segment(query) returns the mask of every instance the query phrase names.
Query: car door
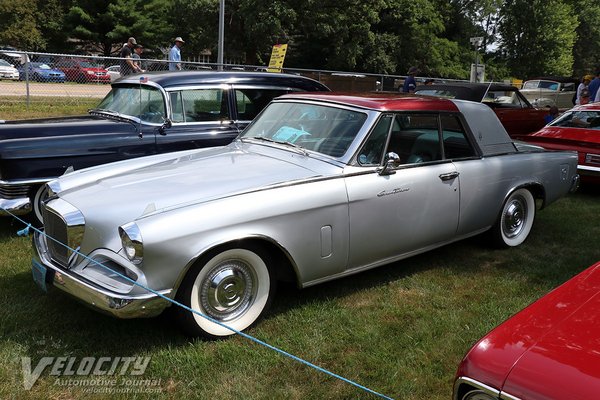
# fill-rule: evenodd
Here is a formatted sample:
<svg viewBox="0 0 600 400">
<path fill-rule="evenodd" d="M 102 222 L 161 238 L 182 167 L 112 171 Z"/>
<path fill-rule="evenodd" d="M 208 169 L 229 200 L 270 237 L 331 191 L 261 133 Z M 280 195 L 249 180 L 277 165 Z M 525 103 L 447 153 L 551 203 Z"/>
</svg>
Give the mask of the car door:
<svg viewBox="0 0 600 400">
<path fill-rule="evenodd" d="M 393 259 L 401 255 L 406 255 L 449 240 L 456 234 L 459 218 L 459 191 L 458 174 L 452 161 L 444 159 L 443 150 L 440 143 L 439 116 L 432 114 L 387 114 L 381 118 L 358 154 L 357 163 L 360 167 L 371 168 L 369 172 L 356 173 L 355 168 L 346 178 L 349 202 L 350 237 L 348 269 L 353 269 Z M 383 165 L 393 156 L 399 158 L 397 165 L 384 169 Z"/>
<path fill-rule="evenodd" d="M 225 145 L 231 142 L 240 133 L 233 119 L 229 85 L 219 85 L 217 86 L 198 86 L 168 91 L 171 111 L 171 126 L 164 129 L 157 137 L 157 147 L 159 152 L 165 152 Z"/>
<path fill-rule="evenodd" d="M 495 96 L 494 99 L 495 102 L 492 107 L 496 113 L 499 119 L 507 131 L 511 136 L 518 135 L 522 135 L 534 132 L 540 129 L 545 125 L 544 118 L 544 111 L 536 109 L 517 91 L 511 92 L 501 92 L 499 91 L 490 93 Z"/>
</svg>

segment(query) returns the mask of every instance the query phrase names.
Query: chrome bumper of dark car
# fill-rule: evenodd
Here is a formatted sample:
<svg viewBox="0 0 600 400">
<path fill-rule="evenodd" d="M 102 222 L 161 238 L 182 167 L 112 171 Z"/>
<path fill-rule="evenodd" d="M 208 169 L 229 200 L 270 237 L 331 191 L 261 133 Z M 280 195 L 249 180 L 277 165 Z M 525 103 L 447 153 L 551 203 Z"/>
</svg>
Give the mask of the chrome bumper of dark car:
<svg viewBox="0 0 600 400">
<path fill-rule="evenodd" d="M 33 239 L 33 250 L 32 269 L 34 280 L 42 289 L 56 288 L 72 296 L 98 311 L 120 318 L 127 318 L 150 317 L 158 315 L 171 304 L 168 300 L 153 293 L 131 296 L 115 293 L 95 285 L 69 270 L 60 267 L 51 261 L 46 243 L 41 233 L 35 232 Z M 171 289 L 157 292 L 164 296 L 169 296 Z"/>
<path fill-rule="evenodd" d="M 40 179 L 25 179 L 10 181 L 0 180 L 0 216 L 19 215 L 25 215 L 33 210 L 31 199 L 29 196 L 30 192 L 37 186 L 42 185 L 50 180 L 52 178 L 44 178 Z"/>
<path fill-rule="evenodd" d="M 20 215 L 29 214 L 32 210 L 32 206 L 31 202 L 29 198 L 24 198 L 10 199 L 0 198 L 0 216 Z"/>
</svg>

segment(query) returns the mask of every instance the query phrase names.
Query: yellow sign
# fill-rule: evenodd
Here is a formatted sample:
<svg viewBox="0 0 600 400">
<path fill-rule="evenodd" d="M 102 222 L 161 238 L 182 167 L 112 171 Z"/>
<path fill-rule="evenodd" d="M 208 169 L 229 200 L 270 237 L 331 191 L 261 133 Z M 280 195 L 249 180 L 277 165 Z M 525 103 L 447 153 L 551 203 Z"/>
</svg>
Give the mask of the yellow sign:
<svg viewBox="0 0 600 400">
<path fill-rule="evenodd" d="M 267 69 L 268 72 L 282 72 L 282 69 L 287 48 L 288 44 L 278 44 L 273 46 L 271 55 L 269 65 Z"/>
</svg>

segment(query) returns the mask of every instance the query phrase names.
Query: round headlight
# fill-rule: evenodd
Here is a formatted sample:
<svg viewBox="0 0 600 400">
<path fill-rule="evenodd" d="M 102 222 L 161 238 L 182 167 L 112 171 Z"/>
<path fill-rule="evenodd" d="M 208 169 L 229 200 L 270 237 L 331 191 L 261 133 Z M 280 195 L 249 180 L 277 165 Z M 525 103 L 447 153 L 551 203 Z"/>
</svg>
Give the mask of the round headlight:
<svg viewBox="0 0 600 400">
<path fill-rule="evenodd" d="M 141 234 L 137 225 L 133 222 L 119 227 L 119 233 L 125 254 L 130 261 L 136 264 L 142 263 L 143 257 L 143 242 Z"/>
</svg>

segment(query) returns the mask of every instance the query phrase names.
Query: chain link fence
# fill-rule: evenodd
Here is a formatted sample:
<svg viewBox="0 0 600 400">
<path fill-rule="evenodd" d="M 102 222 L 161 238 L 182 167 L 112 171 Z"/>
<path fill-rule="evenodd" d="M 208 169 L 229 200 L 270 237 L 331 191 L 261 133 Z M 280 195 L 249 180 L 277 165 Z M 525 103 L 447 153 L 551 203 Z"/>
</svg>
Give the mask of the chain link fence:
<svg viewBox="0 0 600 400">
<path fill-rule="evenodd" d="M 110 84 L 121 77 L 120 70 L 121 58 L 28 52 L 0 50 L 0 103 L 20 101 L 28 104 L 54 97 L 101 99 L 110 91 Z M 307 76 L 323 83 L 333 90 L 352 92 L 397 91 L 406 76 L 388 75 L 334 71 L 298 69 L 285 68 L 283 72 Z M 252 66 L 236 64 L 223 64 L 183 61 L 183 70 L 223 70 L 266 71 L 266 66 Z M 167 60 L 141 58 L 140 63 L 143 71 L 167 71 L 169 64 Z"/>
</svg>

